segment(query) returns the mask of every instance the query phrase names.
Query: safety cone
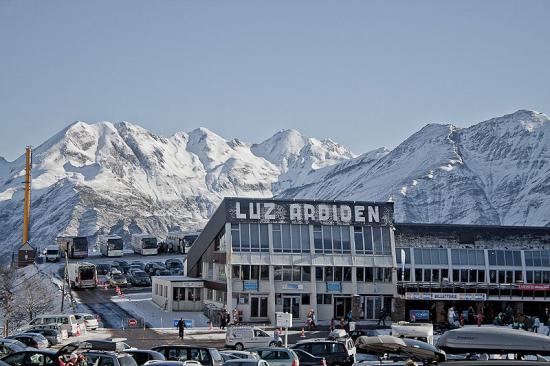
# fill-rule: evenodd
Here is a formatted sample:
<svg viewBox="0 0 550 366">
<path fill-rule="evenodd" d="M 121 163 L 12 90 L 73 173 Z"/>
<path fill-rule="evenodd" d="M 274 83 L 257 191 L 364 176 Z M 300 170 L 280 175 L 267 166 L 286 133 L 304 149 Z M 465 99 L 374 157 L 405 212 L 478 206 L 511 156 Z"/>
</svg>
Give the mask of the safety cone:
<svg viewBox="0 0 550 366">
<path fill-rule="evenodd" d="M 305 338 L 305 332 L 303 327 L 301 330 L 301 335 L 300 336 L 301 338 Z"/>
<path fill-rule="evenodd" d="M 209 331 L 213 331 L 213 329 L 212 320 L 209 324 Z"/>
<path fill-rule="evenodd" d="M 77 325 L 76 335 L 77 337 L 81 335 L 80 325 Z"/>
</svg>

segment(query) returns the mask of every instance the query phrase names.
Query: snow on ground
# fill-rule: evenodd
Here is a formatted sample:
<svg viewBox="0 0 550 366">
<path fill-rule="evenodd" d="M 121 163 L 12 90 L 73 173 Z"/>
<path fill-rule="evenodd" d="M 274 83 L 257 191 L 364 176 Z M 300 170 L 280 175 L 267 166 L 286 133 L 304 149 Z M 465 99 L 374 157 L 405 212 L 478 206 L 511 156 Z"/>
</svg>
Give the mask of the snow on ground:
<svg viewBox="0 0 550 366">
<path fill-rule="evenodd" d="M 173 321 L 181 318 L 193 321 L 193 327 L 209 327 L 208 318 L 201 312 L 174 312 L 166 311 L 157 306 L 152 300 L 150 293 L 135 293 L 131 294 L 125 294 L 124 298 L 120 298 L 119 296 L 112 296 L 111 301 L 130 313 L 142 318 L 153 328 L 173 328 Z"/>
</svg>

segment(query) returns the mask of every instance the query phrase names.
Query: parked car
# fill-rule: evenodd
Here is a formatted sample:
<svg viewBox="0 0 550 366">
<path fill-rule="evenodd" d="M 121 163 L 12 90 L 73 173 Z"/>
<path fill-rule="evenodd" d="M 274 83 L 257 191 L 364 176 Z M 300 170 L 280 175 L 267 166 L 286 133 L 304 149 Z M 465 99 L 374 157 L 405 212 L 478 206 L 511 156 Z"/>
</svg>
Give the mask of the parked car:
<svg viewBox="0 0 550 366">
<path fill-rule="evenodd" d="M 225 350 L 222 352 L 228 354 L 237 358 L 246 359 L 259 359 L 259 357 L 255 352 L 245 351 L 229 350 Z"/>
<path fill-rule="evenodd" d="M 59 359 L 63 356 L 66 356 L 79 348 L 82 342 L 75 342 L 68 345 L 61 347 L 57 352 L 50 349 L 44 349 L 26 348 L 25 350 L 16 352 L 2 358 L 2 361 L 12 366 L 62 366 Z"/>
<path fill-rule="evenodd" d="M 225 346 L 228 348 L 233 348 L 240 351 L 246 349 L 260 347 L 273 347 L 282 345 L 280 340 L 277 340 L 271 335 L 259 328 L 250 326 L 234 326 L 236 327 L 231 327 L 227 330 L 226 335 Z"/>
<path fill-rule="evenodd" d="M 220 355 L 221 355 L 224 361 L 224 366 L 226 361 L 237 359 L 241 359 L 238 357 L 225 352 L 221 351 L 220 350 Z"/>
<path fill-rule="evenodd" d="M 153 347 L 152 350 L 162 353 L 166 358 L 167 360 L 180 361 L 192 360 L 200 362 L 204 366 L 221 366 L 223 363 L 223 359 L 217 349 L 197 346 L 183 345 L 163 345 L 161 346 Z"/>
<path fill-rule="evenodd" d="M 44 349 L 48 348 L 49 344 L 48 340 L 41 334 L 35 333 L 23 333 L 5 337 L 8 339 L 15 339 L 23 343 L 28 347 L 31 347 L 37 349 Z"/>
<path fill-rule="evenodd" d="M 146 264 L 144 268 L 144 271 L 150 276 L 154 275 L 157 270 L 165 269 L 165 267 L 155 262 L 151 262 L 151 263 Z"/>
<path fill-rule="evenodd" d="M 147 362 L 143 365 L 148 366 L 152 365 L 157 366 L 201 366 L 201 363 L 197 361 L 192 360 L 180 361 L 158 361 L 152 360 Z"/>
<path fill-rule="evenodd" d="M 109 285 L 114 288 L 115 287 L 127 287 L 128 285 L 127 279 L 126 278 L 123 274 L 119 273 L 114 273 L 109 279 Z"/>
<path fill-rule="evenodd" d="M 25 330 L 31 327 L 38 325 L 60 324 L 63 326 L 67 327 L 68 335 L 73 336 L 77 331 L 78 322 L 77 321 L 73 314 L 48 314 L 44 315 L 38 315 L 35 319 L 31 320 Z"/>
<path fill-rule="evenodd" d="M 87 313 L 76 313 L 75 316 L 78 319 L 83 319 L 85 324 L 86 329 L 91 330 L 96 330 L 98 327 L 98 321 L 94 315 Z"/>
<path fill-rule="evenodd" d="M 36 333 L 35 329 L 36 330 L 40 330 L 49 329 L 54 330 L 58 332 L 62 340 L 66 340 L 69 336 L 69 326 L 65 324 L 51 323 L 53 324 L 43 324 L 35 325 L 30 328 L 26 329 L 26 331 L 34 332 Z"/>
<path fill-rule="evenodd" d="M 87 364 L 90 365 L 129 366 L 138 366 L 136 362 L 132 356 L 126 353 L 121 353 L 110 351 L 103 351 L 90 350 L 81 353 L 86 357 Z"/>
<path fill-rule="evenodd" d="M 229 360 L 227 361 L 222 365 L 227 366 L 270 366 L 267 361 L 266 361 L 262 359 L 233 359 L 235 360 Z"/>
<path fill-rule="evenodd" d="M 162 270 L 157 270 L 156 274 L 154 275 L 157 276 L 170 276 L 174 275 L 170 271 L 165 269 L 160 269 Z"/>
<path fill-rule="evenodd" d="M 315 356 L 321 357 L 325 358 L 327 366 L 351 366 L 355 362 L 354 351 L 349 351 L 346 347 L 346 343 L 337 341 L 317 340 L 308 340 L 306 341 L 302 341 L 291 347 L 291 349 L 301 349 Z"/>
<path fill-rule="evenodd" d="M 22 351 L 26 349 L 26 345 L 18 341 L 16 342 L 10 342 L 14 340 L 8 340 L 0 339 L 0 358 L 2 358 L 8 355 L 13 353 Z"/>
<path fill-rule="evenodd" d="M 178 259 L 172 258 L 165 260 L 165 263 L 166 269 L 173 273 L 175 275 L 183 274 L 184 267 L 183 262 Z"/>
<path fill-rule="evenodd" d="M 128 279 L 133 286 L 150 286 L 151 284 L 151 280 L 150 278 L 144 271 L 140 270 L 136 270 L 134 271 L 130 271 L 128 277 Z"/>
<path fill-rule="evenodd" d="M 142 271 L 145 267 L 145 264 L 141 261 L 139 261 L 135 260 L 137 261 L 132 261 L 130 264 L 130 266 L 136 266 L 140 268 Z"/>
<path fill-rule="evenodd" d="M 300 362 L 300 366 L 327 366 L 326 361 L 324 357 L 315 356 L 301 349 L 293 349 L 294 352 L 298 355 Z"/>
<path fill-rule="evenodd" d="M 271 366 L 295 366 L 299 365 L 299 359 L 297 355 L 293 350 L 285 348 L 258 348 L 253 350 L 261 359 L 266 361 Z"/>
<path fill-rule="evenodd" d="M 96 265 L 96 270 L 98 275 L 106 275 L 110 273 L 111 271 L 111 264 L 107 263 L 99 263 L 97 264 Z"/>
<path fill-rule="evenodd" d="M 111 264 L 112 267 L 116 268 L 122 272 L 122 273 L 126 273 L 130 266 L 128 262 L 124 260 L 116 260 L 118 261 L 113 261 Z"/>
<path fill-rule="evenodd" d="M 147 362 L 152 360 L 157 361 L 165 361 L 166 359 L 163 354 L 155 351 L 150 350 L 136 349 L 131 349 L 123 351 L 131 356 L 132 356 L 138 365 L 138 366 L 142 366 Z"/>
<path fill-rule="evenodd" d="M 61 334 L 57 330 L 51 329 L 38 329 L 32 328 L 25 332 L 25 334 L 40 334 L 44 336 L 47 340 L 49 346 L 56 345 L 62 342 L 62 338 Z"/>
</svg>

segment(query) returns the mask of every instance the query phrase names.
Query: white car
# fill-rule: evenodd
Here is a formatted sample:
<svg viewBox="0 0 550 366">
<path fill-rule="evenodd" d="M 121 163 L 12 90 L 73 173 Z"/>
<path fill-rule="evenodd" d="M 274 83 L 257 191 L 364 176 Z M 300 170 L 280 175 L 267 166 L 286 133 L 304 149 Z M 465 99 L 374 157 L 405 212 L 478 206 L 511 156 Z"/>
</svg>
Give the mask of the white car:
<svg viewBox="0 0 550 366">
<path fill-rule="evenodd" d="M 247 348 L 267 347 L 281 346 L 281 341 L 274 338 L 274 336 L 270 335 L 260 328 L 249 326 L 236 326 L 228 328 L 226 334 L 225 347 L 232 348 L 241 351 Z"/>
<path fill-rule="evenodd" d="M 95 317 L 94 315 L 87 313 L 79 313 L 75 314 L 75 319 L 83 319 L 87 330 L 96 330 L 98 327 L 98 321 Z"/>
</svg>

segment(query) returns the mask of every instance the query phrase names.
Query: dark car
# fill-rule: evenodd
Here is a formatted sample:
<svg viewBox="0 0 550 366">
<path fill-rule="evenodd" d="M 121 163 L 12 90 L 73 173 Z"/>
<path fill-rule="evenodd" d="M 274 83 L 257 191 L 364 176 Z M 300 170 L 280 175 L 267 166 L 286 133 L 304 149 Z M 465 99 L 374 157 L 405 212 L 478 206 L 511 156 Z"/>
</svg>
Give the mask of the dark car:
<svg viewBox="0 0 550 366">
<path fill-rule="evenodd" d="M 299 359 L 299 365 L 302 366 L 326 366 L 326 361 L 324 357 L 315 356 L 301 349 L 294 348 L 293 350 L 297 355 Z"/>
<path fill-rule="evenodd" d="M 204 347 L 181 345 L 164 345 L 162 346 L 153 347 L 152 350 L 156 351 L 164 355 L 167 360 L 176 361 L 194 360 L 199 362 L 204 366 L 221 366 L 224 361 L 217 349 Z"/>
<path fill-rule="evenodd" d="M 28 348 L 22 351 L 16 352 L 2 358 L 2 361 L 12 366 L 61 366 L 60 357 L 67 356 L 72 352 L 80 348 L 80 346 L 84 342 L 76 342 L 65 346 L 56 351 L 48 349 L 40 349 Z"/>
<path fill-rule="evenodd" d="M 178 259 L 172 258 L 171 259 L 167 259 L 165 262 L 165 265 L 168 270 L 172 270 L 179 269 L 183 270 L 184 267 L 183 262 Z"/>
<path fill-rule="evenodd" d="M 136 270 L 134 271 L 130 271 L 128 275 L 128 279 L 133 286 L 150 286 L 151 284 L 151 280 L 150 278 L 144 271 L 140 270 Z"/>
<path fill-rule="evenodd" d="M 39 349 L 43 349 L 48 348 L 49 344 L 48 340 L 42 335 L 37 333 L 23 333 L 5 337 L 8 339 L 15 339 L 23 343 L 28 347 Z"/>
<path fill-rule="evenodd" d="M 89 350 L 81 353 L 85 356 L 88 365 L 115 366 L 138 366 L 136 362 L 132 356 L 126 353 L 119 353 L 111 351 L 101 351 Z"/>
<path fill-rule="evenodd" d="M 62 342 L 62 337 L 59 331 L 58 331 L 54 329 L 40 329 L 32 328 L 25 332 L 26 333 L 37 333 L 42 335 L 48 340 L 49 344 L 49 346 L 56 345 Z"/>
<path fill-rule="evenodd" d="M 110 273 L 111 271 L 111 264 L 107 263 L 99 263 L 97 264 L 96 265 L 96 270 L 98 275 L 106 275 Z"/>
<path fill-rule="evenodd" d="M 342 366 L 351 366 L 354 362 L 354 357 L 349 354 L 344 342 L 334 341 L 312 340 L 313 341 L 307 341 L 301 342 L 289 348 L 292 349 L 301 349 L 315 356 L 322 357 L 326 360 L 327 366 L 333 366 L 337 365 Z"/>
<path fill-rule="evenodd" d="M 155 276 L 172 276 L 172 272 L 168 270 L 164 269 L 161 269 L 156 272 Z"/>
<path fill-rule="evenodd" d="M 113 267 L 119 269 L 122 273 L 126 273 L 128 270 L 130 266 L 128 262 L 123 260 L 112 261 L 111 267 Z"/>
<path fill-rule="evenodd" d="M 10 340 L 6 341 L 5 343 L 3 339 L 0 339 L 0 358 L 2 358 L 10 354 L 17 352 L 23 351 L 27 348 L 26 347 L 25 345 L 19 342 L 8 342 L 12 340 Z"/>
<path fill-rule="evenodd" d="M 162 361 L 166 360 L 165 356 L 158 352 L 150 350 L 132 349 L 128 349 L 130 350 L 125 350 L 125 354 L 126 353 L 133 357 L 137 364 L 141 366 L 147 362 L 153 360 L 158 361 Z"/>
<path fill-rule="evenodd" d="M 165 267 L 155 262 L 152 262 L 145 265 L 144 270 L 147 274 L 151 276 L 154 275 L 157 270 L 165 269 Z"/>
<path fill-rule="evenodd" d="M 130 266 L 136 266 L 143 270 L 145 268 L 145 264 L 141 261 L 132 261 L 130 264 Z"/>
</svg>

